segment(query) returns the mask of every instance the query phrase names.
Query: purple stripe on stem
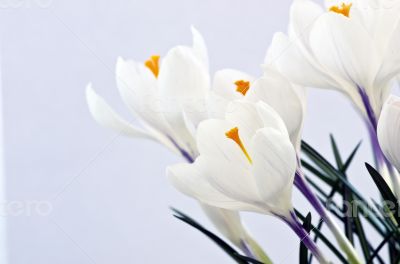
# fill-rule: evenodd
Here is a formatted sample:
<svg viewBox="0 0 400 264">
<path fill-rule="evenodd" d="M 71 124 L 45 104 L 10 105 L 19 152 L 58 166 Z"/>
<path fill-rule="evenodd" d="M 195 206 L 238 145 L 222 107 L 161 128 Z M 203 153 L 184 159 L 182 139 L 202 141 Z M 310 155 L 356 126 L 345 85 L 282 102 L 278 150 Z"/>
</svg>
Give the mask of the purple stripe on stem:
<svg viewBox="0 0 400 264">
<path fill-rule="evenodd" d="M 194 158 L 185 150 L 179 146 L 173 138 L 169 136 L 167 136 L 168 138 L 171 142 L 178 150 L 181 154 L 184 159 L 189 163 L 193 163 L 194 162 Z"/>
<path fill-rule="evenodd" d="M 248 245 L 245 241 L 241 240 L 240 243 L 240 247 L 244 254 L 249 257 L 254 259 L 258 259 L 257 258 L 253 253 Z"/>
<path fill-rule="evenodd" d="M 390 171 L 392 167 L 390 163 L 386 158 L 383 153 L 380 146 L 377 135 L 377 124 L 378 126 L 377 118 L 373 109 L 369 98 L 365 91 L 365 89 L 359 86 L 358 87 L 359 93 L 361 97 L 363 103 L 367 114 L 366 123 L 369 133 L 372 149 L 374 153 L 375 163 L 379 171 L 385 164 Z"/>
<path fill-rule="evenodd" d="M 291 211 L 289 216 L 283 217 L 281 217 L 283 221 L 289 225 L 290 227 L 296 234 L 304 244 L 312 253 L 319 261 L 321 263 L 327 263 L 327 262 L 321 253 L 317 246 L 306 231 L 304 229 L 298 220 L 294 212 L 292 211 Z"/>
<path fill-rule="evenodd" d="M 307 183 L 306 183 L 304 178 L 299 170 L 297 170 L 295 176 L 294 183 L 295 185 L 299 190 L 306 198 L 314 208 L 321 217 L 326 221 L 327 215 L 324 207 L 320 201 L 316 196 Z"/>
</svg>

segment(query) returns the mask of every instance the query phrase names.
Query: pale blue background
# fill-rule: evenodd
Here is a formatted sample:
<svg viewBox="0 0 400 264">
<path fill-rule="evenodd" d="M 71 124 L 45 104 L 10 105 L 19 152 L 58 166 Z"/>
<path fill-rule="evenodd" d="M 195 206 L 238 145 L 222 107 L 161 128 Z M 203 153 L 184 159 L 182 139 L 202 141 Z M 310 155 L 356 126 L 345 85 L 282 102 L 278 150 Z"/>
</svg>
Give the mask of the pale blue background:
<svg viewBox="0 0 400 264">
<path fill-rule="evenodd" d="M 1 0 L 0 16 L 1 50 L 3 69 L 7 195 L 8 201 L 51 201 L 54 211 L 48 216 L 8 216 L 8 243 L 11 264 L 131 263 L 233 263 L 218 248 L 199 233 L 173 218 L 168 207 L 174 206 L 190 214 L 211 228 L 194 201 L 182 195 L 169 186 L 164 173 L 166 165 L 180 161 L 161 146 L 147 141 L 127 139 L 100 127 L 93 121 L 87 110 L 84 94 L 85 85 L 91 80 L 96 90 L 126 117 L 131 118 L 122 104 L 115 86 L 114 69 L 117 56 L 142 60 L 155 53 L 164 54 L 174 45 L 191 43 L 190 25 L 195 25 L 202 33 L 208 44 L 212 71 L 227 67 L 237 68 L 257 75 L 268 45 L 275 31 L 286 31 L 290 0 L 176 0 L 162 1 L 116 0 L 112 1 L 100 0 Z M 346 99 L 336 93 L 313 90 L 310 94 L 309 116 L 306 121 L 305 138 L 331 158 L 328 134 L 333 131 L 347 155 L 359 140 L 366 137 L 363 124 Z M 283 223 L 271 217 L 246 214 L 245 221 L 276 263 L 297 263 L 298 240 Z M 363 169 L 363 161 L 369 159 L 369 143 L 364 141 L 363 154 L 358 156 L 351 178 L 366 195 L 375 193 L 370 179 Z M 305 208 L 303 199 L 296 193 L 295 204 Z"/>
</svg>

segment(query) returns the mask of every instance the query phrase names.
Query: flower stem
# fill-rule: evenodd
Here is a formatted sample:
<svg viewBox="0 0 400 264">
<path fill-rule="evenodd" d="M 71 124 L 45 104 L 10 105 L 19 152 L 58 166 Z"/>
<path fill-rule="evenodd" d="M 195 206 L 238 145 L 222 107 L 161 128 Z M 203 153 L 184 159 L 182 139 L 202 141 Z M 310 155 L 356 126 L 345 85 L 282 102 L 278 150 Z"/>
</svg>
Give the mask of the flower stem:
<svg viewBox="0 0 400 264">
<path fill-rule="evenodd" d="M 281 217 L 290 227 L 296 234 L 300 239 L 303 244 L 307 247 L 318 260 L 320 264 L 328 264 L 329 262 L 321 252 L 315 243 L 310 237 L 309 235 L 304 229 L 298 220 L 294 212 L 292 210 L 287 216 L 283 216 Z"/>
<path fill-rule="evenodd" d="M 332 218 L 332 217 L 316 196 L 307 183 L 304 178 L 300 169 L 296 172 L 295 181 L 295 185 L 306 198 L 318 213 L 329 228 L 333 234 L 340 247 L 346 254 L 348 258 L 349 263 L 354 264 L 361 264 L 362 262 L 353 246 L 348 239 L 343 233 L 340 229 L 337 224 Z"/>
<path fill-rule="evenodd" d="M 250 236 L 248 236 L 245 241 L 242 250 L 250 257 L 252 257 L 260 261 L 265 264 L 271 264 L 273 263 L 266 253 L 264 251 L 254 239 Z M 245 249 L 245 247 L 247 249 L 247 253 Z"/>
<path fill-rule="evenodd" d="M 400 180 L 398 175 L 392 164 L 387 160 L 382 151 L 379 142 L 377 134 L 378 121 L 378 117 L 374 110 L 372 106 L 369 98 L 366 92 L 362 87 L 358 87 L 359 93 L 363 103 L 365 110 L 366 115 L 364 116 L 366 125 L 369 132 L 372 149 L 374 156 L 376 166 L 378 170 L 388 183 L 394 192 L 397 198 L 400 199 Z"/>
</svg>

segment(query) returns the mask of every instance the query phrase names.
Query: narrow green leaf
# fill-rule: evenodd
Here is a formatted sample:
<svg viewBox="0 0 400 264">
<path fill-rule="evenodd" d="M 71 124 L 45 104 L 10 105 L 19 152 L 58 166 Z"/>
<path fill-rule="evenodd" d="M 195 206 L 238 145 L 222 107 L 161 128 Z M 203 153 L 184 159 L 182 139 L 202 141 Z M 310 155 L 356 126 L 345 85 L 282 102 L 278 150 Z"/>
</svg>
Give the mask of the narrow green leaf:
<svg viewBox="0 0 400 264">
<path fill-rule="evenodd" d="M 185 214 L 176 209 L 172 208 L 175 214 L 174 217 L 193 227 L 198 230 L 209 238 L 214 242 L 222 249 L 233 259 L 237 262 L 235 263 L 244 264 L 252 263 L 255 264 L 264 264 L 258 261 L 247 257 L 240 254 L 232 247 L 216 235 L 203 227 L 193 219 Z"/>
<path fill-rule="evenodd" d="M 391 238 L 394 234 L 394 232 L 390 232 L 383 240 L 374 251 L 371 256 L 368 260 L 367 264 L 369 264 L 373 263 L 374 258 L 378 256 L 379 252 L 383 247 Z"/>
<path fill-rule="evenodd" d="M 311 231 L 316 234 L 317 234 L 320 240 L 335 254 L 342 263 L 346 264 L 348 263 L 346 259 L 342 254 L 330 241 L 330 240 L 325 237 L 323 233 L 318 230 L 315 226 L 311 225 Z M 304 222 L 306 218 L 297 210 L 295 208 L 295 212 L 297 216 L 298 217 Z"/>
<path fill-rule="evenodd" d="M 306 245 L 301 241 L 300 244 L 300 250 L 299 263 L 302 264 L 308 264 L 308 249 Z M 306 232 L 309 233 L 310 233 L 312 223 L 311 222 L 311 213 L 308 213 L 303 223 L 303 226 Z"/>
<path fill-rule="evenodd" d="M 354 199 L 353 195 L 349 189 L 344 185 L 342 189 L 343 203 L 343 209 L 350 213 L 349 215 L 344 212 L 344 217 L 345 233 L 351 243 L 354 245 L 354 238 L 353 231 L 357 232 L 364 256 L 367 261 L 370 257 L 370 251 L 368 245 L 368 241 L 366 236 L 364 230 L 362 223 L 360 219 L 358 210 L 354 210 L 353 203 L 354 205 Z M 333 135 L 330 135 L 332 148 L 335 156 L 338 170 L 342 172 L 345 179 L 347 180 L 347 176 L 343 167 L 344 167 L 340 153 Z M 357 150 L 360 145 L 360 142 L 353 151 L 348 159 L 348 160 L 352 160 Z M 350 206 L 350 208 L 346 208 L 346 206 Z M 354 227 L 355 230 L 353 230 L 353 225 Z"/>
<path fill-rule="evenodd" d="M 332 134 L 330 136 L 331 144 L 333 151 L 337 166 L 338 169 L 341 169 L 343 166 L 342 158 L 341 157 L 335 140 Z"/>
<path fill-rule="evenodd" d="M 380 221 L 379 217 L 377 217 L 378 213 L 372 208 L 355 187 L 344 178 L 342 173 L 336 169 L 323 157 L 314 149 L 309 145 L 306 142 L 302 141 L 302 149 L 306 156 L 310 158 L 314 163 L 330 177 L 334 180 L 338 180 L 348 188 L 358 200 L 361 204 L 359 209 L 361 210 L 362 214 L 366 219 L 378 232 L 384 236 L 386 235 L 386 230 L 384 230 Z"/>
<path fill-rule="evenodd" d="M 391 203 L 391 205 L 389 209 L 393 215 L 393 216 L 397 223 L 397 226 L 400 226 L 400 215 L 399 202 L 387 184 L 384 179 L 372 166 L 367 163 L 365 163 L 367 169 L 369 173 L 373 179 L 380 192 L 382 196 L 386 201 Z"/>
<path fill-rule="evenodd" d="M 330 186 L 332 186 L 336 181 L 336 179 L 324 174 L 317 169 L 309 163 L 306 161 L 302 159 L 301 161 L 302 167 L 303 168 L 307 170 L 316 176 L 321 180 Z"/>
<path fill-rule="evenodd" d="M 346 172 L 350 165 L 358 150 L 361 145 L 362 141 L 360 141 L 356 146 L 348 158 L 343 165 L 341 169 L 344 172 Z"/>
</svg>

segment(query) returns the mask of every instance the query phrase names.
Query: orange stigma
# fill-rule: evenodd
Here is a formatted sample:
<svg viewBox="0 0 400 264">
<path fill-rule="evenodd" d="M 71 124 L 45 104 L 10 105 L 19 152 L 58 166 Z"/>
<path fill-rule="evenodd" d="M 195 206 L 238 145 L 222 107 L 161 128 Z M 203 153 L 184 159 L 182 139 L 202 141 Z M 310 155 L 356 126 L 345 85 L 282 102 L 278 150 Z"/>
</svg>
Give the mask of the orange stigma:
<svg viewBox="0 0 400 264">
<path fill-rule="evenodd" d="M 329 10 L 329 11 L 344 15 L 344 16 L 349 17 L 350 14 L 350 10 L 352 6 L 352 3 L 347 4 L 343 3 L 342 2 L 341 6 L 332 6 Z"/>
<path fill-rule="evenodd" d="M 239 80 L 235 82 L 236 87 L 236 91 L 244 95 L 245 96 L 248 91 L 250 87 L 250 83 L 249 81 Z"/>
<path fill-rule="evenodd" d="M 237 127 L 232 128 L 232 129 L 225 133 L 226 137 L 233 140 L 241 149 L 250 163 L 252 164 L 252 160 L 246 149 L 243 144 L 241 140 L 239 135 L 239 131 L 238 127 Z"/>
<path fill-rule="evenodd" d="M 145 65 L 148 69 L 152 70 L 151 71 L 157 79 L 159 72 L 159 62 L 160 56 L 158 55 L 152 55 L 149 60 L 145 61 Z"/>
</svg>

